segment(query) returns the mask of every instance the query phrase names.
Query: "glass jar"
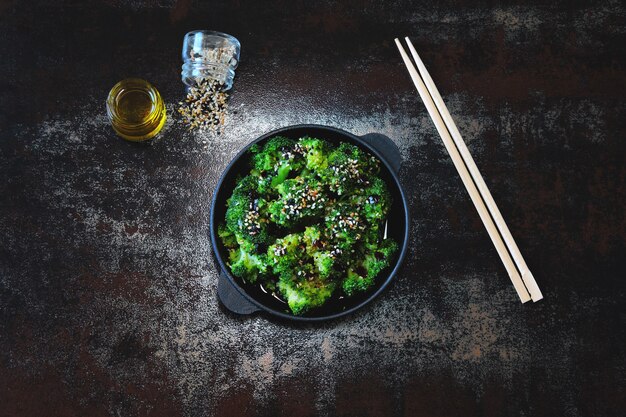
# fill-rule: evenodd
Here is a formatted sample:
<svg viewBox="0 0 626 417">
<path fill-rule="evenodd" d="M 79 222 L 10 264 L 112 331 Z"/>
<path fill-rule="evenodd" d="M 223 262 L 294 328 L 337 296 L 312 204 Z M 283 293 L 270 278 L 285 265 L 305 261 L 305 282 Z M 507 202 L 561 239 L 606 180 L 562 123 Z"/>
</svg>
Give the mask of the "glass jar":
<svg viewBox="0 0 626 417">
<path fill-rule="evenodd" d="M 232 86 L 235 73 L 239 60 L 241 46 L 239 41 L 234 37 L 224 33 L 212 31 L 196 30 L 186 34 L 184 38 L 182 53 L 183 62 L 181 75 L 183 83 L 188 87 L 196 86 L 201 79 L 216 80 L 224 86 L 223 91 L 229 90 Z"/>
<path fill-rule="evenodd" d="M 166 111 L 164 103 L 157 89 L 147 81 L 135 78 L 130 78 L 118 82 L 111 90 L 107 99 L 107 114 L 116 133 L 123 138 L 132 141 L 141 141 L 153 138 L 162 128 L 166 120 Z"/>
</svg>

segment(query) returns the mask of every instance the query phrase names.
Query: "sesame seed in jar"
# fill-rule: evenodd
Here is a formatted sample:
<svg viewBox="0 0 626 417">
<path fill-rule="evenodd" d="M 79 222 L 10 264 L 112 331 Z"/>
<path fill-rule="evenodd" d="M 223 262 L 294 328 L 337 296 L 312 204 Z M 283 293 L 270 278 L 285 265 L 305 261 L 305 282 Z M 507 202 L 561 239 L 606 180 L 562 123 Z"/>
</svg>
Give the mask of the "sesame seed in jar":
<svg viewBox="0 0 626 417">
<path fill-rule="evenodd" d="M 179 103 L 178 113 L 182 116 L 184 124 L 188 124 L 190 129 L 208 130 L 219 134 L 222 132 L 226 114 L 227 114 L 227 102 L 228 94 L 222 90 L 224 85 L 214 80 L 202 79 L 194 86 L 189 88 L 185 101 Z"/>
</svg>

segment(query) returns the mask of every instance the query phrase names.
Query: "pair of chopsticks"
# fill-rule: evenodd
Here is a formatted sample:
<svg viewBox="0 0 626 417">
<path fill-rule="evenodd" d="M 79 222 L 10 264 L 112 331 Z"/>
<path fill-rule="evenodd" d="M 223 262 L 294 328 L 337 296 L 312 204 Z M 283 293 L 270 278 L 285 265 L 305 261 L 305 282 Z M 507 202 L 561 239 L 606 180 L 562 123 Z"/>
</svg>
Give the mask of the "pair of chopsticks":
<svg viewBox="0 0 626 417">
<path fill-rule="evenodd" d="M 543 298 L 542 294 L 507 226 L 456 126 L 432 79 L 410 40 L 407 36 L 405 39 L 412 56 L 417 66 L 417 70 L 411 61 L 400 41 L 396 37 L 395 42 L 416 88 L 430 116 L 434 123 L 455 166 L 504 265 L 522 304 L 531 300 L 535 302 Z"/>
</svg>

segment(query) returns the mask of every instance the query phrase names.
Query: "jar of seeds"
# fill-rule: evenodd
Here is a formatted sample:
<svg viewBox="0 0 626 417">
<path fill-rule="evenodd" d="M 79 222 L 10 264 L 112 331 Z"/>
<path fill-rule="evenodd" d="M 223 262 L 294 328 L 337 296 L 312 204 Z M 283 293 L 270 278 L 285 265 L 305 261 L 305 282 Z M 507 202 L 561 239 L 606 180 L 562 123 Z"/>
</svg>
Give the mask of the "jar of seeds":
<svg viewBox="0 0 626 417">
<path fill-rule="evenodd" d="M 240 42 L 232 36 L 224 33 L 211 31 L 192 31 L 185 35 L 183 45 L 182 56 L 184 63 L 182 67 L 182 81 L 187 87 L 187 93 L 185 101 L 179 103 L 178 113 L 182 116 L 184 122 L 191 129 L 207 130 L 220 134 L 223 130 L 227 114 L 227 103 L 228 95 L 227 90 L 231 89 L 240 54 Z"/>
<path fill-rule="evenodd" d="M 183 62 L 181 75 L 183 83 L 189 87 L 195 87 L 202 82 L 216 81 L 221 87 L 223 91 L 229 90 L 232 86 L 235 73 L 239 60 L 241 46 L 239 41 L 234 37 L 224 33 L 212 31 L 196 30 L 186 34 L 184 38 L 182 53 Z"/>
</svg>

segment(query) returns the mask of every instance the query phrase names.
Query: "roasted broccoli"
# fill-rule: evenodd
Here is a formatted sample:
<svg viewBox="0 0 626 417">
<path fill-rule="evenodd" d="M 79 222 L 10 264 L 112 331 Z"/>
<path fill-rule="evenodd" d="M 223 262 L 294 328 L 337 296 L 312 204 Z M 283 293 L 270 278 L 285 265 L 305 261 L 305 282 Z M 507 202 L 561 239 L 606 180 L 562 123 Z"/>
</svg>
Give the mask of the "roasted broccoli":
<svg viewBox="0 0 626 417">
<path fill-rule="evenodd" d="M 328 157 L 328 165 L 326 169 L 322 170 L 319 174 L 323 182 L 327 184 L 330 190 L 335 192 L 339 195 L 345 195 L 355 191 L 356 187 L 368 184 L 369 179 L 375 176 L 379 171 L 379 161 L 374 157 L 354 145 L 344 142 L 331 152 Z"/>
<path fill-rule="evenodd" d="M 249 283 L 258 282 L 284 299 L 293 314 L 303 314 L 322 305 L 331 297 L 341 295 L 349 296 L 371 289 L 381 271 L 390 266 L 398 245 L 390 239 L 382 239 L 381 231 L 392 201 L 387 185 L 378 175 L 380 167 L 378 159 L 356 146 L 345 142 L 336 147 L 323 140 L 307 137 L 296 140 L 275 136 L 264 144 L 251 146 L 251 170 L 249 175 L 240 179 L 227 203 L 225 222 L 218 228 L 218 234 L 229 253 L 229 266 L 233 274 Z"/>
<path fill-rule="evenodd" d="M 289 276 L 293 275 L 300 262 L 304 263 L 304 249 L 306 248 L 305 244 L 301 241 L 301 234 L 289 234 L 281 239 L 277 239 L 275 243 L 268 248 L 267 253 L 268 261 L 272 264 L 273 271 L 276 276 Z"/>
<path fill-rule="evenodd" d="M 260 274 L 265 274 L 267 270 L 267 260 L 265 254 L 258 254 L 251 252 L 245 246 L 241 246 L 237 249 L 231 249 L 229 252 L 229 264 L 232 274 L 247 281 L 252 283 L 255 282 Z"/>
<path fill-rule="evenodd" d="M 269 212 L 271 220 L 278 225 L 290 228 L 305 220 L 311 219 L 323 216 L 329 198 L 324 189 L 323 185 L 315 178 L 310 178 L 306 179 L 300 176 L 293 179 L 287 179 L 276 187 L 279 197 L 269 205 Z"/>
<path fill-rule="evenodd" d="M 295 150 L 306 158 L 306 168 L 310 170 L 319 172 L 325 170 L 328 166 L 328 159 L 330 148 L 328 142 L 313 138 L 306 137 L 299 140 Z"/>
<path fill-rule="evenodd" d="M 303 275 L 290 279 L 280 278 L 277 285 L 280 292 L 286 300 L 291 310 L 295 314 L 301 314 L 306 312 L 313 308 L 320 307 L 332 296 L 336 286 L 335 282 L 323 280 L 318 276 L 306 268 L 300 271 Z"/>
<path fill-rule="evenodd" d="M 294 140 L 279 136 L 271 139 L 264 145 L 262 147 L 256 144 L 251 147 L 250 151 L 252 154 L 252 168 L 262 173 L 275 171 L 277 164 L 280 165 L 291 158 L 285 158 L 283 154 L 290 151 L 297 144 Z"/>
<path fill-rule="evenodd" d="M 370 288 L 373 284 L 376 277 L 379 273 L 390 265 L 390 260 L 392 256 L 397 250 L 397 244 L 389 238 L 382 241 L 379 247 L 365 251 L 360 258 L 360 260 L 351 265 L 347 271 L 347 274 L 342 283 L 342 287 L 345 294 L 350 296 L 358 292 L 364 291 Z"/>
<path fill-rule="evenodd" d="M 239 243 L 248 242 L 254 245 L 263 244 L 267 245 L 275 239 L 268 234 L 268 221 L 266 212 L 267 204 L 265 200 L 260 196 L 256 190 L 256 177 L 249 175 L 240 180 L 237 186 L 234 188 L 232 196 L 227 200 L 226 221 L 226 228 L 232 232 Z"/>
<path fill-rule="evenodd" d="M 376 176 L 368 180 L 368 184 L 355 189 L 354 193 L 349 196 L 347 200 L 354 207 L 361 207 L 361 213 L 365 221 L 370 225 L 376 225 L 381 223 L 385 217 L 391 202 L 391 197 L 384 181 Z"/>
<path fill-rule="evenodd" d="M 234 234 L 226 225 L 222 223 L 218 228 L 218 237 L 220 237 L 223 243 L 226 248 L 236 248 L 238 245 L 236 238 Z"/>
<path fill-rule="evenodd" d="M 272 190 L 267 186 L 266 182 L 274 188 L 288 178 L 289 174 L 293 171 L 298 171 L 303 167 L 305 162 L 302 154 L 295 151 L 297 141 L 283 137 L 273 137 L 265 145 L 261 147 L 257 145 L 251 146 L 252 158 L 252 166 L 253 172 L 260 176 L 264 180 L 258 184 L 261 190 L 267 192 Z"/>
</svg>

